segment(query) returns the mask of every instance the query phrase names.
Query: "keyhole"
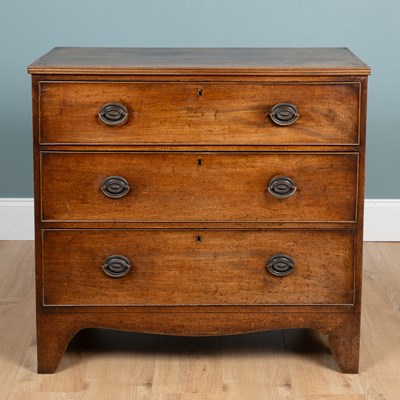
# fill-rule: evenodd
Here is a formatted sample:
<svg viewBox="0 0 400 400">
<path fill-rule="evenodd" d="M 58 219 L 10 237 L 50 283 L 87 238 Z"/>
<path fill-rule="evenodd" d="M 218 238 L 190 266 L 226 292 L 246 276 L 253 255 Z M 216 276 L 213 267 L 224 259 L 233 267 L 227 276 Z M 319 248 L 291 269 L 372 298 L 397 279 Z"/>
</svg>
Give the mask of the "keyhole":
<svg viewBox="0 0 400 400">
<path fill-rule="evenodd" d="M 197 235 L 196 240 L 197 243 L 200 243 L 201 241 L 201 236 L 199 235 Z"/>
<path fill-rule="evenodd" d="M 203 93 L 203 89 L 201 88 L 199 88 L 198 91 L 198 96 L 201 97 Z"/>
<path fill-rule="evenodd" d="M 201 167 L 202 165 L 202 159 L 198 159 L 198 166 Z"/>
</svg>

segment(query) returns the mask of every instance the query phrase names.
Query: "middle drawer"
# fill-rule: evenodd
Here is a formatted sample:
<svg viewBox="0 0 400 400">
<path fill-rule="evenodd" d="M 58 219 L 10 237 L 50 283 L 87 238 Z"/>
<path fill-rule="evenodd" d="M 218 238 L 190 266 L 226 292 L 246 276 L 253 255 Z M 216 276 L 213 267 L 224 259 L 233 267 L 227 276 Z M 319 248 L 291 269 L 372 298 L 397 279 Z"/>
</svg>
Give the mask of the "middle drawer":
<svg viewBox="0 0 400 400">
<path fill-rule="evenodd" d="M 282 221 L 356 221 L 356 203 L 358 155 L 354 153 L 201 153 L 67 152 L 41 152 L 41 172 L 42 216 L 43 221 L 112 221 L 163 222 L 228 222 L 241 221 L 245 222 Z"/>
</svg>

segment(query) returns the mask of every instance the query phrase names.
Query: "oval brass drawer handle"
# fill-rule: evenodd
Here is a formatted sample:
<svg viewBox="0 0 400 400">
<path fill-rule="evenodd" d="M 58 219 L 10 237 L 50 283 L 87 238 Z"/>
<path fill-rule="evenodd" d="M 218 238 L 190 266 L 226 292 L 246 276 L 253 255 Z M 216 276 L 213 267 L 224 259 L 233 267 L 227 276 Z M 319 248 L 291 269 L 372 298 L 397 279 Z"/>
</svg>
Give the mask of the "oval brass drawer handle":
<svg viewBox="0 0 400 400">
<path fill-rule="evenodd" d="M 128 116 L 128 111 L 124 105 L 116 103 L 106 103 L 101 109 L 98 115 L 101 121 L 106 125 L 113 126 L 121 124 L 125 122 Z"/>
<path fill-rule="evenodd" d="M 297 188 L 296 184 L 291 178 L 284 176 L 274 176 L 270 181 L 268 185 L 268 192 L 273 196 L 277 198 L 286 198 L 292 196 L 296 192 Z"/>
<path fill-rule="evenodd" d="M 114 199 L 123 197 L 129 192 L 130 188 L 129 182 L 123 177 L 119 176 L 111 176 L 106 178 L 100 187 L 102 191 L 106 196 Z"/>
<path fill-rule="evenodd" d="M 295 262 L 289 255 L 279 253 L 271 256 L 267 263 L 267 268 L 269 272 L 273 275 L 283 277 L 281 276 L 286 276 L 292 273 L 295 267 Z"/>
<path fill-rule="evenodd" d="M 289 103 L 280 103 L 273 106 L 270 113 L 270 117 L 272 121 L 276 124 L 280 126 L 286 126 L 294 124 L 297 120 L 299 116 L 298 108 L 294 105 Z"/>
<path fill-rule="evenodd" d="M 102 267 L 104 272 L 109 276 L 113 278 L 119 278 L 124 276 L 128 274 L 131 268 L 130 260 L 124 256 L 120 255 L 111 255 L 106 258 L 103 263 Z"/>
</svg>

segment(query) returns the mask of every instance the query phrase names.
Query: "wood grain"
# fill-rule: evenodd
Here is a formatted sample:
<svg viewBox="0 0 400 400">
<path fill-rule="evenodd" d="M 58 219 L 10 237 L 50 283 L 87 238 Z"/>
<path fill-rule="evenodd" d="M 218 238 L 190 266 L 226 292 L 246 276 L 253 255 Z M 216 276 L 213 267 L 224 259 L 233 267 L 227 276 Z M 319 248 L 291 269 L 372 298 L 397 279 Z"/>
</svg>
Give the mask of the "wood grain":
<svg viewBox="0 0 400 400">
<path fill-rule="evenodd" d="M 354 283 L 353 262 L 353 232 L 307 231 L 169 231 L 77 230 L 59 231 L 49 230 L 44 232 L 43 247 L 44 305 L 211 305 L 314 304 L 352 304 Z M 132 268 L 128 275 L 120 278 L 111 278 L 104 273 L 101 267 L 106 257 L 111 255 L 123 255 L 130 260 Z M 296 265 L 293 272 L 285 277 L 274 276 L 265 269 L 270 256 L 280 253 L 287 254 L 294 259 Z"/>
<path fill-rule="evenodd" d="M 33 264 L 31 251 L 32 244 L 30 243 L 0 241 L 0 258 L 2 261 L 2 266 L 0 284 L 0 304 L 16 304 L 26 297 L 31 290 L 32 282 L 34 279 L 34 271 L 30 268 L 26 267 Z M 13 269 L 26 268 L 27 273 L 22 280 Z"/>
<path fill-rule="evenodd" d="M 29 346 L 35 341 L 34 281 L 34 259 L 33 242 L 0 241 L 0 283 L 0 370 L 0 399 L 10 399 L 19 369 L 22 364 Z"/>
<path fill-rule="evenodd" d="M 138 82 L 134 83 L 120 82 L 44 82 L 40 86 L 41 127 L 40 143 L 79 144 L 126 144 L 223 145 L 342 144 L 359 144 L 359 100 L 360 86 L 359 82 L 337 83 L 282 83 L 268 84 L 262 83 L 178 82 Z M 269 117 L 273 106 L 285 102 L 293 104 L 299 109 L 300 117 L 294 124 L 287 127 L 277 126 Z M 120 103 L 128 109 L 128 121 L 122 125 L 107 126 L 98 117 L 101 107 L 109 103 Z"/>
<path fill-rule="evenodd" d="M 103 48 L 57 47 L 33 63 L 28 68 L 28 72 L 32 74 L 46 73 L 51 74 L 114 74 L 125 75 L 129 74 L 174 75 L 208 74 L 221 75 L 237 74 L 252 75 L 369 75 L 371 69 L 346 48 Z"/>
<path fill-rule="evenodd" d="M 43 200 L 42 219 L 46 221 L 96 221 L 187 222 L 242 222 L 345 221 L 355 221 L 356 207 L 358 157 L 356 153 L 342 154 L 322 154 L 186 153 L 128 153 L 68 152 L 62 153 L 42 152 L 41 157 L 42 176 L 41 183 Z M 103 194 L 100 187 L 106 178 L 115 175 L 126 178 L 132 189 L 124 198 L 110 199 Z M 277 199 L 267 192 L 270 179 L 278 175 L 288 176 L 296 182 L 297 190 L 292 197 Z"/>
</svg>

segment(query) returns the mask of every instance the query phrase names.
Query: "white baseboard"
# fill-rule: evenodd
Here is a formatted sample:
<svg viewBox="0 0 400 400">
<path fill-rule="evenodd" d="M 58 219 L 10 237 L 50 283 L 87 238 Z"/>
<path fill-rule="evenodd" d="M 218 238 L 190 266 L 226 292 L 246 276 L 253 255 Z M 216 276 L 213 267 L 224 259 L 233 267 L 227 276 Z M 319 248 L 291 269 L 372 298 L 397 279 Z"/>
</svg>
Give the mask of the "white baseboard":
<svg viewBox="0 0 400 400">
<path fill-rule="evenodd" d="M 385 200 L 379 199 L 365 199 L 365 206 L 364 235 L 364 241 L 400 241 L 400 199 Z M 34 222 L 33 199 L 29 198 L 0 198 L 0 240 L 34 240 Z"/>
<path fill-rule="evenodd" d="M 34 240 L 34 202 L 32 198 L 0 198 L 0 240 Z"/>
<path fill-rule="evenodd" d="M 365 199 L 364 222 L 364 241 L 385 241 L 389 242 L 394 241 L 400 241 L 400 199 Z"/>
</svg>

